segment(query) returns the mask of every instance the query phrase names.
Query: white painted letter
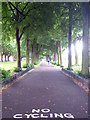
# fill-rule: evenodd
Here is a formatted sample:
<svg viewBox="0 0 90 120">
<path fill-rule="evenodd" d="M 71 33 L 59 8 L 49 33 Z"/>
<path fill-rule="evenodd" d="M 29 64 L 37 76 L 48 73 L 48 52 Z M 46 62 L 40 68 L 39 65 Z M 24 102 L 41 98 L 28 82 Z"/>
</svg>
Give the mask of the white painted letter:
<svg viewBox="0 0 90 120">
<path fill-rule="evenodd" d="M 22 114 L 17 114 L 12 117 L 14 118 L 22 118 Z"/>
<path fill-rule="evenodd" d="M 25 114 L 26 118 L 31 118 L 29 117 L 33 114 Z"/>
<path fill-rule="evenodd" d="M 48 116 L 43 116 L 45 115 L 41 114 L 41 118 L 48 118 Z"/>
<path fill-rule="evenodd" d="M 36 112 L 37 113 L 41 112 L 40 111 L 40 109 L 36 110 L 37 109 L 32 109 L 32 113 Z"/>
<path fill-rule="evenodd" d="M 74 118 L 74 116 L 70 113 L 66 113 L 65 112 L 64 117 L 69 118 Z"/>
<path fill-rule="evenodd" d="M 42 109 L 41 111 L 44 113 L 46 113 L 50 112 L 50 109 Z"/>
<path fill-rule="evenodd" d="M 39 118 L 39 114 L 32 114 L 32 118 Z"/>
<path fill-rule="evenodd" d="M 53 118 L 53 114 L 51 112 L 50 114 L 50 118 Z"/>
<path fill-rule="evenodd" d="M 26 118 L 30 118 L 31 115 L 31 118 L 39 118 L 39 114 L 25 114 Z"/>
<path fill-rule="evenodd" d="M 54 113 L 55 117 L 56 118 L 61 117 L 59 118 L 63 118 L 63 116 L 61 112 L 60 114 Z"/>
</svg>

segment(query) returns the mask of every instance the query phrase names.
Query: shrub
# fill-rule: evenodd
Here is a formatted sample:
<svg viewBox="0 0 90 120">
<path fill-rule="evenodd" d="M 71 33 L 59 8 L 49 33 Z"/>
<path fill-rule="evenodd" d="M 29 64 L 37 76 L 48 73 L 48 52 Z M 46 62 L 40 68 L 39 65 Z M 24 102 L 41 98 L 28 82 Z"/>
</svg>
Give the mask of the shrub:
<svg viewBox="0 0 90 120">
<path fill-rule="evenodd" d="M 78 72 L 78 75 L 85 78 L 90 78 L 90 74 L 85 75 L 80 72 Z"/>
<path fill-rule="evenodd" d="M 54 65 L 56 65 L 56 62 L 54 61 L 51 63 Z"/>
<path fill-rule="evenodd" d="M 35 62 L 34 61 L 34 65 L 37 65 L 41 62 L 39 61 Z"/>
<path fill-rule="evenodd" d="M 24 63 L 23 68 L 27 68 L 34 67 L 34 65 L 32 64 L 25 64 Z"/>
<path fill-rule="evenodd" d="M 59 66 L 63 68 L 65 66 L 61 65 Z"/>
<path fill-rule="evenodd" d="M 72 71 L 74 70 L 70 67 L 69 67 L 66 69 Z"/>
<path fill-rule="evenodd" d="M 37 62 L 34 62 L 34 65 L 37 65 Z"/>
<path fill-rule="evenodd" d="M 61 65 L 57 63 L 57 66 L 59 66 Z"/>
<path fill-rule="evenodd" d="M 88 74 L 87 77 L 90 78 L 90 74 Z"/>
<path fill-rule="evenodd" d="M 9 78 L 11 75 L 11 71 L 9 70 L 3 70 L 5 69 L 1 70 L 2 75 L 2 79 L 7 78 Z"/>
<path fill-rule="evenodd" d="M 30 66 L 30 64 L 25 64 L 24 63 L 23 68 L 29 68 Z"/>
<path fill-rule="evenodd" d="M 22 71 L 22 69 L 18 67 L 15 67 L 14 70 L 14 72 L 18 72 Z"/>
<path fill-rule="evenodd" d="M 0 68 L 0 80 L 2 80 L 2 72 Z"/>
<path fill-rule="evenodd" d="M 34 68 L 34 64 L 30 64 L 32 68 L 33 66 Z"/>
</svg>

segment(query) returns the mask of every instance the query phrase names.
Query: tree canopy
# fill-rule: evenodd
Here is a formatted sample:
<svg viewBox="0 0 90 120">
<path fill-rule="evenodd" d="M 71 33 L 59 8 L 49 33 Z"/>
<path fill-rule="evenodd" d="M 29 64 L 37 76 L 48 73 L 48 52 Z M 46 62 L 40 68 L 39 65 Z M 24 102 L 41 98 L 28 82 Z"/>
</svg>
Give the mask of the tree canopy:
<svg viewBox="0 0 90 120">
<path fill-rule="evenodd" d="M 68 47 L 69 52 L 68 59 L 68 66 L 69 68 L 72 64 L 71 55 L 71 43 L 75 41 L 77 37 L 82 37 L 81 33 L 83 32 L 83 13 L 84 5 L 82 8 L 82 3 L 72 2 L 74 3 L 62 2 L 64 3 L 52 2 L 26 2 L 3 2 L 2 5 L 2 31 L 3 29 L 2 36 L 2 51 L 5 55 L 5 51 L 9 52 L 6 54 L 14 54 L 16 50 L 17 52 L 17 66 L 21 68 L 21 59 L 23 55 L 24 57 L 26 52 L 27 60 L 27 65 L 29 62 L 29 54 L 30 54 L 32 59 L 32 63 L 38 60 L 40 56 L 48 56 L 46 55 L 53 56 L 58 56 L 58 65 L 59 63 L 59 54 L 60 54 Z"/>
</svg>

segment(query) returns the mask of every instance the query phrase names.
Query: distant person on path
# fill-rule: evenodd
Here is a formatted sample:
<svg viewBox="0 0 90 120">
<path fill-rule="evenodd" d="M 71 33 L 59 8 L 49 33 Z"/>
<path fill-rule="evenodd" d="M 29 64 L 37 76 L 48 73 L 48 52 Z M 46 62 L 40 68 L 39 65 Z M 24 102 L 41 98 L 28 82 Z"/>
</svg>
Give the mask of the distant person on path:
<svg viewBox="0 0 90 120">
<path fill-rule="evenodd" d="M 50 60 L 48 56 L 48 65 L 50 62 Z"/>
</svg>

